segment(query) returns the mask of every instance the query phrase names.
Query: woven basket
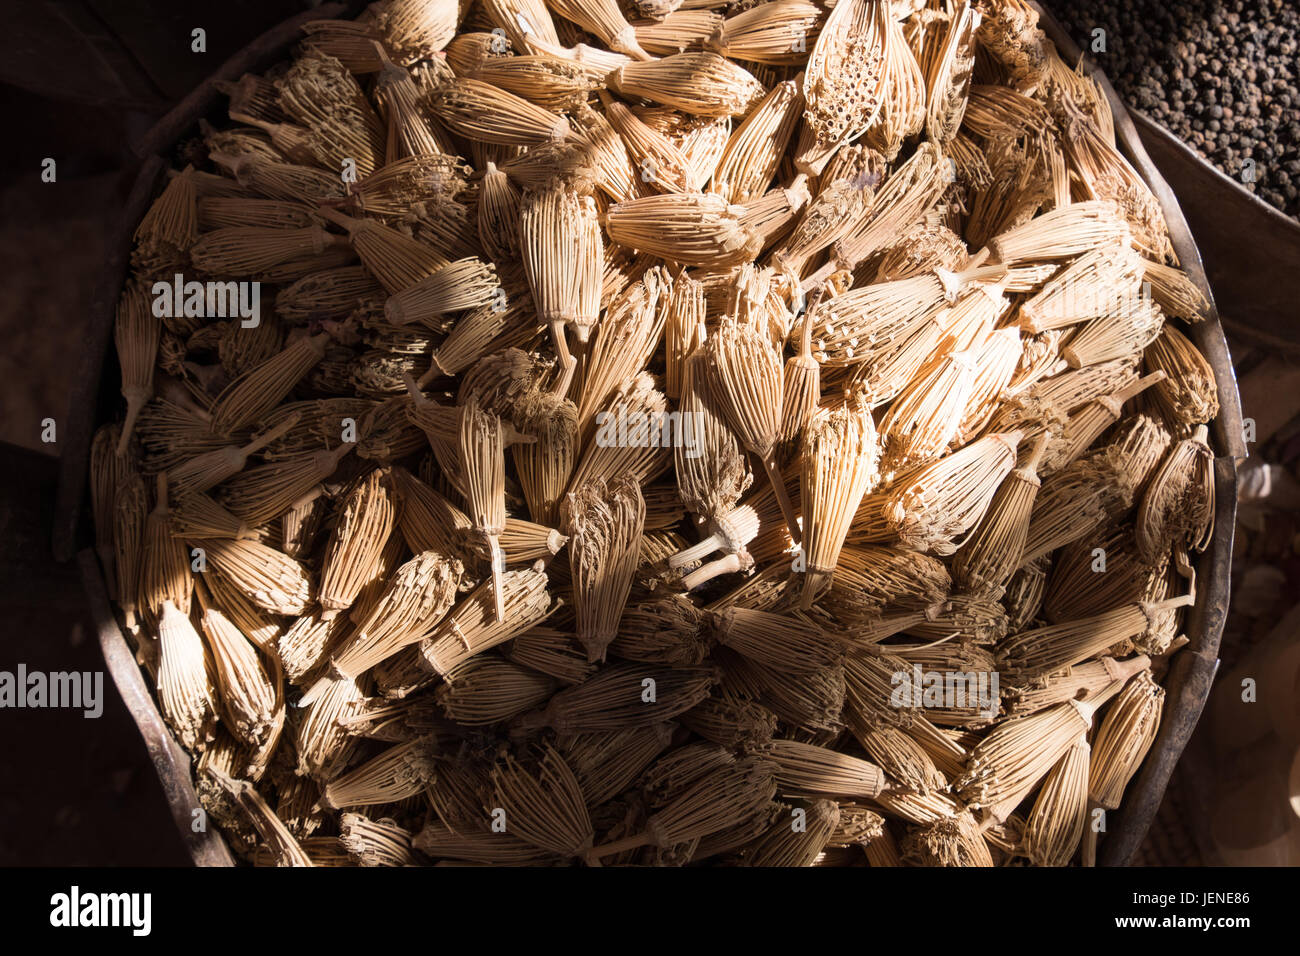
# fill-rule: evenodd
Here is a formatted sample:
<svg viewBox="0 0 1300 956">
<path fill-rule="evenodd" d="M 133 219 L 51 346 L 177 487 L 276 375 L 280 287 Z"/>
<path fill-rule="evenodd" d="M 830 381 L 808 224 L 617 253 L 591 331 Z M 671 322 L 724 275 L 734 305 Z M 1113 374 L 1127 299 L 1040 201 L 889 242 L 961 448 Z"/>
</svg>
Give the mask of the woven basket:
<svg viewBox="0 0 1300 956">
<path fill-rule="evenodd" d="M 193 786 L 189 757 L 167 730 L 111 609 L 85 516 L 89 511 L 86 475 L 94 429 L 111 418 L 118 405 L 118 365 L 110 349 L 116 303 L 125 280 L 132 233 L 162 185 L 169 155 L 178 141 L 195 131 L 199 118 L 221 119 L 223 110 L 217 83 L 265 68 L 287 56 L 304 22 L 348 15 L 346 4 L 325 4 L 289 20 L 252 42 L 157 123 L 134 149 L 140 160 L 132 190 L 110 242 L 110 255 L 94 297 L 86 347 L 68 422 L 53 533 L 54 554 L 61 562 L 77 558 L 109 670 L 149 749 L 177 826 L 197 865 L 233 865 L 232 857 L 218 832 L 192 832 L 192 810 L 199 805 Z M 1190 643 L 1173 658 L 1165 683 L 1167 696 L 1161 728 L 1144 764 L 1129 786 L 1123 806 L 1112 814 L 1098 857 L 1099 865 L 1134 865 L 1173 771 L 1199 718 L 1216 671 L 1218 647 L 1228 608 L 1232 544 L 1237 503 L 1237 460 L 1245 457 L 1240 401 L 1226 342 L 1197 248 L 1173 194 L 1143 148 L 1131 116 L 1102 72 L 1085 66 L 1106 95 L 1113 110 L 1118 144 L 1161 204 L 1179 262 L 1211 303 L 1210 318 L 1192 328 L 1192 337 L 1215 371 L 1221 412 L 1212 425 L 1216 489 L 1215 537 L 1197 567 L 1198 595 L 1184 628 Z M 1037 5 L 1041 27 L 1068 62 L 1078 61 L 1080 51 L 1054 19 Z"/>
</svg>

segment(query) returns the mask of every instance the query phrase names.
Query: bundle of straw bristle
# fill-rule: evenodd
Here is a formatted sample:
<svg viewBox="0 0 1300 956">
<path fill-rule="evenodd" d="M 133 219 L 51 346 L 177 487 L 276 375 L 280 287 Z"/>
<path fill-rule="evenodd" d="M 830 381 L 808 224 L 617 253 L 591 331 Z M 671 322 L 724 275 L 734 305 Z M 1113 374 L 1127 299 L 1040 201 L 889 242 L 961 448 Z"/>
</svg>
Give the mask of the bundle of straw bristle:
<svg viewBox="0 0 1300 956">
<path fill-rule="evenodd" d="M 230 124 L 207 124 L 138 227 L 115 326 L 123 410 L 95 435 L 91 457 L 95 550 L 168 727 L 193 758 L 200 799 L 239 856 L 256 865 L 1091 865 L 1105 836 L 1086 824 L 1093 809 L 1119 807 L 1159 729 L 1165 668 L 1195 594 L 1192 560 L 1214 534 L 1217 381 L 1186 326 L 1213 314 L 1207 292 L 1176 265 L 1159 203 L 1116 148 L 1113 121 L 1093 83 L 1062 62 L 1022 0 L 968 2 L 628 0 L 383 0 L 352 21 L 313 21 L 290 62 L 227 84 Z M 157 305 L 176 277 L 262 284 L 260 320 Z"/>
</svg>

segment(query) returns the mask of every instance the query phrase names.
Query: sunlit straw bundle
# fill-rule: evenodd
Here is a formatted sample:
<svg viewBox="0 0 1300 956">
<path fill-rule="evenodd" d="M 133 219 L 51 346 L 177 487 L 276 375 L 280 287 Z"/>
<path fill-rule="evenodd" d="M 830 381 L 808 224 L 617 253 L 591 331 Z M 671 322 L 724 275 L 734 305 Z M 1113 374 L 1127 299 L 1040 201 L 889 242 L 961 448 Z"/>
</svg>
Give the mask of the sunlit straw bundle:
<svg viewBox="0 0 1300 956">
<path fill-rule="evenodd" d="M 807 567 L 801 606 L 808 608 L 818 593 L 828 582 L 839 562 L 839 555 L 852 521 L 865 493 L 873 489 L 879 478 L 878 469 L 879 448 L 870 410 L 860 396 L 853 396 L 840 407 L 827 411 L 819 411 L 810 422 L 804 441 L 801 477 L 801 487 Z"/>
<path fill-rule="evenodd" d="M 559 15 L 576 24 L 603 42 L 609 49 L 642 60 L 651 59 L 636 42 L 635 32 L 624 16 L 615 0 L 551 0 L 550 4 Z"/>
<path fill-rule="evenodd" d="M 1144 280 L 1151 285 L 1151 294 L 1158 306 L 1168 315 L 1192 323 L 1205 321 L 1212 309 L 1202 290 L 1182 270 L 1174 266 L 1147 260 L 1144 264 Z"/>
<path fill-rule="evenodd" d="M 907 547 L 943 555 L 952 554 L 959 546 L 958 540 L 983 518 L 998 488 L 1016 464 L 1016 451 L 1022 433 L 1013 432 L 987 436 L 908 476 L 886 499 L 883 512 L 887 523 Z"/>
<path fill-rule="evenodd" d="M 306 374 L 324 357 L 326 346 L 330 339 L 329 334 L 321 333 L 295 339 L 276 355 L 240 376 L 228 385 L 218 397 L 213 407 L 212 429 L 220 433 L 228 434 L 255 421 L 280 403 Z"/>
<path fill-rule="evenodd" d="M 521 194 L 507 174 L 498 169 L 495 163 L 489 162 L 480 184 L 476 210 L 479 239 L 484 251 L 496 262 L 512 261 L 518 258 L 520 235 L 519 223 Z"/>
<path fill-rule="evenodd" d="M 1107 698 L 1103 697 L 1084 703 L 1073 701 L 1057 705 L 1030 716 L 1005 722 L 980 741 L 969 756 L 966 773 L 953 784 L 967 804 L 997 818 L 1004 818 L 1051 769 L 1090 727 L 1093 714 Z M 1111 685 L 1109 696 L 1119 689 L 1117 685 Z"/>
<path fill-rule="evenodd" d="M 300 684 L 337 644 L 343 633 L 352 624 L 347 618 L 339 616 L 327 621 L 318 612 L 299 617 L 280 637 L 275 649 L 284 668 L 286 677 L 291 683 Z"/>
<path fill-rule="evenodd" d="M 789 498 L 776 456 L 776 445 L 781 429 L 783 398 L 783 370 L 779 353 L 753 322 L 744 322 L 728 315 L 706 344 L 711 391 L 743 445 L 761 460 L 786 521 L 788 531 L 797 544 L 801 538 L 800 527 Z"/>
<path fill-rule="evenodd" d="M 425 113 L 425 94 L 408 71 L 384 58 L 373 87 L 378 112 L 387 129 L 385 160 L 390 165 L 408 158 L 433 156 L 453 152 L 451 141 L 439 127 L 429 123 Z"/>
<path fill-rule="evenodd" d="M 957 351 L 936 362 L 928 373 L 924 370 L 892 403 L 881 422 L 882 470 L 889 476 L 940 457 L 954 440 L 973 389 L 975 376 L 980 367 L 975 351 Z"/>
<path fill-rule="evenodd" d="M 888 5 L 867 0 L 853 0 L 835 8 L 827 18 L 809 54 L 804 83 L 805 119 L 813 140 L 796 160 L 802 171 L 820 173 L 833 151 L 843 143 L 851 141 L 866 130 L 881 108 L 886 71 L 885 36 L 888 25 Z"/>
<path fill-rule="evenodd" d="M 853 735 L 874 762 L 883 769 L 890 779 L 897 781 L 902 789 L 921 795 L 947 788 L 947 778 L 939 770 L 921 745 L 906 731 L 874 720 L 868 715 L 864 717 L 850 713 L 849 722 Z"/>
<path fill-rule="evenodd" d="M 719 415 L 708 378 L 705 351 L 698 346 L 683 362 L 680 390 L 681 440 L 674 444 L 674 460 L 679 496 L 686 509 L 706 520 L 717 520 L 732 510 L 753 479 L 736 437 Z M 703 335 L 703 322 L 694 330 Z"/>
<path fill-rule="evenodd" d="M 253 540 L 225 540 L 215 539 L 204 542 L 203 547 L 214 568 L 249 598 L 255 606 L 273 614 L 294 615 L 303 613 L 311 595 L 312 583 L 302 566 L 275 549 Z"/>
<path fill-rule="evenodd" d="M 620 135 L 636 168 L 640 171 L 641 181 L 665 192 L 685 192 L 689 186 L 689 162 L 672 141 L 645 123 L 625 105 L 603 94 L 602 98 L 606 118 Z"/>
<path fill-rule="evenodd" d="M 309 776 L 322 781 L 334 778 L 355 752 L 357 740 L 346 728 L 345 723 L 360 707 L 366 696 L 355 680 L 339 680 L 331 683 L 319 698 L 305 706 L 301 717 L 296 723 L 294 738 L 296 755 L 295 772 L 302 776 Z"/>
<path fill-rule="evenodd" d="M 1134 492 L 1130 474 L 1120 453 L 1114 449 L 1107 449 L 1078 460 L 1045 481 L 1035 502 L 1022 561 L 1027 562 L 1051 553 L 1058 548 L 1083 538 L 1107 520 L 1121 516 L 1132 505 Z"/>
<path fill-rule="evenodd" d="M 320 451 L 245 469 L 224 484 L 217 492 L 221 503 L 250 526 L 258 526 L 282 514 L 334 473 L 340 462 L 356 445 L 344 443 L 331 451 Z"/>
<path fill-rule="evenodd" d="M 1114 393 L 1101 397 L 1070 417 L 1064 428 L 1064 435 L 1053 444 L 1045 458 L 1044 472 L 1057 470 L 1072 463 L 1092 446 L 1098 437 L 1119 419 L 1124 404 L 1150 387 L 1159 384 L 1165 377 L 1165 372 L 1157 371 L 1138 379 Z M 1134 444 L 1125 444 L 1126 455 L 1139 455 L 1145 450 Z M 1129 433 L 1133 439 L 1140 439 L 1144 435 Z M 1137 478 L 1138 472 L 1134 470 L 1133 477 Z M 1135 480 L 1135 488 L 1141 483 Z"/>
<path fill-rule="evenodd" d="M 1215 486 L 1213 474 L 1213 453 L 1208 444 L 1206 425 L 1198 425 L 1191 436 L 1174 444 L 1164 462 L 1154 474 L 1138 509 L 1136 519 L 1136 539 L 1139 552 L 1147 563 L 1154 563 L 1172 547 L 1202 551 L 1207 547 L 1213 529 L 1215 500 Z"/>
<path fill-rule="evenodd" d="M 456 606 L 422 638 L 420 649 L 421 663 L 450 682 L 454 682 L 456 669 L 472 657 L 525 633 L 543 621 L 551 609 L 551 599 L 547 590 L 548 576 L 537 567 L 504 572 L 482 584 Z"/>
<path fill-rule="evenodd" d="M 974 47 L 975 29 L 981 16 L 967 0 L 959 0 L 951 8 L 942 32 L 942 45 L 936 44 L 931 57 L 920 56 L 926 79 L 926 131 L 931 138 L 940 143 L 947 143 L 955 137 L 963 119 L 974 65 L 975 53 Z"/>
<path fill-rule="evenodd" d="M 631 479 L 620 479 L 609 484 L 598 477 L 570 492 L 566 505 L 571 537 L 569 554 L 574 581 L 574 598 L 577 616 L 577 636 L 587 650 L 590 661 L 603 660 L 606 648 L 616 635 L 620 618 L 629 593 L 645 517 L 645 505 L 638 482 Z"/>
<path fill-rule="evenodd" d="M 349 240 L 363 264 L 389 293 L 397 294 L 449 264 L 449 260 L 429 245 L 377 220 L 351 218 L 328 208 L 322 208 L 321 214 L 347 231 Z"/>
<path fill-rule="evenodd" d="M 184 544 L 171 536 L 169 493 L 165 475 L 158 475 L 155 505 L 145 519 L 143 548 L 139 574 L 138 610 L 150 621 L 157 621 L 165 602 L 170 602 L 182 615 L 188 615 L 193 591 L 190 562 Z"/>
<path fill-rule="evenodd" d="M 928 274 L 865 286 L 824 301 L 817 310 L 813 331 L 814 355 L 825 365 L 855 365 L 882 358 L 905 341 L 941 306 L 958 292 L 957 278 L 944 282 L 944 273 Z M 924 351 L 929 352 L 937 342 L 937 337 Z M 936 333 L 943 327 L 936 322 Z"/>
<path fill-rule="evenodd" d="M 382 595 L 344 643 L 330 658 L 328 679 L 323 677 L 303 698 L 307 703 L 326 690 L 328 683 L 351 680 L 403 648 L 420 640 L 445 614 L 453 602 L 461 571 L 459 564 L 434 551 L 427 551 L 417 555 L 396 570 Z"/>
<path fill-rule="evenodd" d="M 276 644 L 283 628 L 280 622 L 269 612 L 260 608 L 214 566 L 210 565 L 204 580 L 213 600 L 249 640 L 268 655 L 274 655 Z"/>
<path fill-rule="evenodd" d="M 450 502 L 404 468 L 395 468 L 392 472 L 402 505 L 398 527 L 410 551 L 415 554 L 430 550 L 455 556 L 461 549 L 460 537 L 472 527 L 470 519 Z"/>
<path fill-rule="evenodd" d="M 259 435 L 243 446 L 228 446 L 198 455 L 181 464 L 167 470 L 169 486 L 179 499 L 205 492 L 224 482 L 244 469 L 249 457 L 261 451 L 281 438 L 295 427 L 299 420 L 295 414 Z"/>
<path fill-rule="evenodd" d="M 576 640 L 574 636 L 551 627 L 535 627 L 513 640 L 505 653 L 508 659 L 512 662 L 550 676 L 565 684 L 578 684 L 596 671 L 596 665 L 587 661 L 585 650 Z"/>
<path fill-rule="evenodd" d="M 273 730 L 276 712 L 280 704 L 279 694 L 252 644 L 224 614 L 214 608 L 204 610 L 202 625 L 214 666 L 223 722 L 229 731 L 251 747 L 260 747 Z"/>
<path fill-rule="evenodd" d="M 575 490 L 592 479 L 611 481 L 621 476 L 635 477 L 639 481 L 649 481 L 671 466 L 673 458 L 669 446 L 682 439 L 686 425 L 682 420 L 669 418 L 666 397 L 655 386 L 655 379 L 647 372 L 638 372 L 622 390 L 610 397 L 608 406 L 595 414 L 596 431 L 573 470 L 569 487 Z"/>
<path fill-rule="evenodd" d="M 762 237 L 743 223 L 744 208 L 728 203 L 724 197 L 714 194 L 690 194 L 666 193 L 620 202 L 607 210 L 605 226 L 610 239 L 626 247 L 692 266 L 723 267 L 736 265 L 754 258 L 762 248 Z"/>
<path fill-rule="evenodd" d="M 779 449 L 782 459 L 787 461 L 793 458 L 815 415 L 821 397 L 821 364 L 812 353 L 811 339 L 812 327 L 812 310 L 816 308 L 820 298 L 815 292 L 805 304 L 799 352 L 787 360 L 784 372 L 782 418 Z"/>
<path fill-rule="evenodd" d="M 1086 737 L 1081 734 L 1047 775 L 1025 822 L 1024 848 L 1031 861 L 1038 866 L 1066 866 L 1073 856 L 1083 835 L 1087 812 L 1089 747 Z"/>
<path fill-rule="evenodd" d="M 964 240 L 944 223 L 938 215 L 931 215 L 914 227 L 892 248 L 883 253 L 876 267 L 873 282 L 884 282 L 913 277 L 940 269 L 956 273 L 970 265 L 971 258 Z"/>
<path fill-rule="evenodd" d="M 767 91 L 750 73 L 730 60 L 710 51 L 682 53 L 649 62 L 629 63 L 616 69 L 608 78 L 610 87 L 626 97 L 639 97 L 695 115 L 708 117 L 744 115 Z"/>
<path fill-rule="evenodd" d="M 525 193 L 519 212 L 520 250 L 539 319 L 550 326 L 557 353 L 567 362 L 568 351 L 564 332 L 565 326 L 574 326 L 583 342 L 599 316 L 581 311 L 587 302 L 583 285 L 593 280 L 585 266 L 599 258 L 598 250 L 591 247 L 591 235 L 585 223 L 596 216 L 593 201 L 571 186 L 557 183 L 546 188 Z"/>
<path fill-rule="evenodd" d="M 912 609 L 927 609 L 941 602 L 948 596 L 952 584 L 948 569 L 936 558 L 907 549 L 868 545 L 850 545 L 842 549 L 831 589 L 821 598 L 820 606 L 843 619 L 862 621 L 878 615 L 884 606 Z"/>
<path fill-rule="evenodd" d="M 1126 307 L 1109 316 L 1092 320 L 1071 336 L 1069 342 L 1062 350 L 1062 356 L 1073 369 L 1112 360 L 1137 356 L 1160 335 L 1164 326 L 1164 317 L 1159 308 L 1148 300 L 1142 300 L 1134 307 Z"/>
<path fill-rule="evenodd" d="M 1114 204 L 1097 199 L 1073 204 L 1048 212 L 997 236 L 988 244 L 993 260 L 1009 265 L 1037 260 L 1068 258 L 1099 248 L 1125 242 L 1128 238 L 1128 229 Z"/>
<path fill-rule="evenodd" d="M 764 755 L 775 763 L 778 792 L 788 796 L 818 795 L 869 798 L 877 797 L 889 785 L 884 772 L 874 764 L 821 747 L 791 740 L 774 740 L 764 751 Z"/>
<path fill-rule="evenodd" d="M 164 718 L 183 746 L 193 750 L 203 747 L 212 737 L 217 718 L 216 693 L 210 678 L 203 641 L 186 614 L 168 599 L 164 598 L 158 611 L 158 653 L 157 684 L 160 709 Z"/>
<path fill-rule="evenodd" d="M 384 751 L 358 767 L 331 780 L 322 791 L 321 805 L 327 808 L 355 807 L 394 803 L 419 793 L 434 771 L 433 763 L 438 751 L 437 739 L 431 735 L 417 738 Z"/>
<path fill-rule="evenodd" d="M 505 569 L 505 557 L 498 540 L 505 526 L 505 461 L 501 422 L 498 417 L 480 409 L 476 401 L 472 398 L 460 417 L 459 450 L 468 492 L 469 515 L 476 531 L 486 539 L 491 553 L 491 571 L 494 583 L 496 615 L 498 622 L 505 619 L 502 575 Z"/>
<path fill-rule="evenodd" d="M 1158 612 L 1192 604 L 1191 594 L 1158 602 L 1141 602 L 1125 605 L 1094 616 L 1022 632 L 1000 643 L 997 649 L 998 660 L 1020 679 L 1046 676 L 1061 668 L 1080 663 L 1126 641 L 1138 643 L 1146 632 L 1156 625 Z"/>
<path fill-rule="evenodd" d="M 818 627 L 796 617 L 746 608 L 734 607 L 714 615 L 714 634 L 718 642 L 766 666 L 785 672 L 797 674 L 832 666 L 838 662 L 843 650 Z"/>
<path fill-rule="evenodd" d="M 805 265 L 819 253 L 843 237 L 859 219 L 869 214 L 875 203 L 875 188 L 881 177 L 879 170 L 863 169 L 834 178 L 829 172 L 823 177 L 829 180 L 809 203 L 794 227 L 778 246 L 774 256 L 781 265 L 792 272 L 803 272 Z M 808 287 L 816 287 L 817 282 L 809 282 Z"/>
<path fill-rule="evenodd" d="M 803 99 L 796 81 L 786 81 L 775 86 L 758 106 L 753 109 L 731 135 L 713 174 L 713 186 L 731 203 L 744 205 L 758 198 L 764 193 L 775 176 L 800 114 Z M 757 6 L 754 11 L 764 10 Z"/>
<path fill-rule="evenodd" d="M 1101 720 L 1093 741 L 1088 787 L 1089 800 L 1107 809 L 1118 809 L 1125 789 L 1153 744 L 1161 722 L 1165 692 L 1153 679 L 1149 671 L 1143 670 L 1127 682 Z"/>
<path fill-rule="evenodd" d="M 976 352 L 976 369 L 966 407 L 957 431 L 955 442 L 962 445 L 984 430 L 1004 400 L 1018 371 L 1034 358 L 1025 352 L 1025 344 L 1017 329 L 1002 328 L 990 334 Z"/>
<path fill-rule="evenodd" d="M 548 559 L 560 552 L 567 545 L 568 538 L 556 529 L 518 518 L 507 518 L 499 542 L 508 566 Z M 491 560 L 490 548 L 481 542 L 470 541 L 481 556 Z"/>
<path fill-rule="evenodd" d="M 385 316 L 395 325 L 404 326 L 414 322 L 433 325 L 440 315 L 488 306 L 497 296 L 500 285 L 493 267 L 476 258 L 459 260 L 433 272 L 412 286 L 388 298 L 384 306 Z"/>
<path fill-rule="evenodd" d="M 338 521 L 326 549 L 317 597 L 326 620 L 352 605 L 361 589 L 372 577 L 395 521 L 395 508 L 387 477 L 381 470 L 374 470 L 358 483 L 344 500 Z"/>
<path fill-rule="evenodd" d="M 1163 372 L 1165 377 L 1157 381 L 1152 393 L 1156 405 L 1169 422 L 1190 426 L 1207 423 L 1217 417 L 1219 410 L 1218 390 L 1213 370 L 1208 361 L 1187 337 L 1171 325 L 1166 324 L 1161 333 L 1143 352 L 1145 366 L 1154 373 Z"/>
<path fill-rule="evenodd" d="M 722 24 L 724 18 L 721 14 L 709 9 L 675 9 L 665 14 L 649 14 L 652 19 L 635 21 L 633 25 L 639 45 L 650 54 L 665 55 L 700 49 Z M 662 6 L 678 6 L 676 0 L 667 0 Z M 647 0 L 658 5 L 659 0 Z"/>
<path fill-rule="evenodd" d="M 1138 654 L 1121 661 L 1111 657 L 1103 657 L 1072 666 L 1040 679 L 1031 679 L 1022 683 L 1013 676 L 1009 685 L 1002 688 L 1004 709 L 1008 716 L 1021 717 L 1072 699 L 1087 700 L 1103 691 L 1116 681 L 1124 681 L 1150 668 L 1151 660 L 1146 654 Z"/>
<path fill-rule="evenodd" d="M 850 226 L 835 244 L 831 259 L 805 280 L 804 288 L 812 288 L 830 277 L 836 270 L 855 268 L 869 256 L 892 243 L 906 227 L 928 214 L 939 200 L 947 186 L 950 168 L 939 148 L 933 143 L 923 141 L 909 158 L 890 175 L 876 194 L 874 203 L 851 221 Z"/>
<path fill-rule="evenodd" d="M 1020 327 L 1028 332 L 1035 333 L 1106 316 L 1126 300 L 1138 294 L 1144 267 L 1144 261 L 1126 244 L 1118 243 L 1108 246 L 1103 246 L 1078 257 L 1073 263 L 1058 272 L 1033 296 L 1020 306 Z"/>
<path fill-rule="evenodd" d="M 823 13 L 820 8 L 803 0 L 778 0 L 749 8 L 726 18 L 708 38 L 707 46 L 720 54 L 740 60 L 777 65 L 798 65 L 803 63 L 818 37 Z"/>
<path fill-rule="evenodd" d="M 492 84 L 555 113 L 569 112 L 586 103 L 590 93 L 599 86 L 599 74 L 572 59 L 547 53 L 535 55 L 487 57 L 480 61 L 470 73 L 465 74 Z"/>
<path fill-rule="evenodd" d="M 259 196 L 266 198 L 290 200 L 314 205 L 320 198 L 342 198 L 345 188 L 338 170 L 325 171 L 315 167 L 273 161 L 250 155 L 237 156 L 228 154 L 215 153 L 211 157 L 215 163 L 228 169 L 242 186 Z"/>
<path fill-rule="evenodd" d="M 966 588 L 1004 587 L 1020 565 L 1034 502 L 1041 484 L 1037 475 L 1037 467 L 1046 446 L 1045 434 L 1036 441 L 1024 466 L 1015 468 L 996 492 L 982 521 L 953 559 L 952 570 L 955 579 Z"/>
<path fill-rule="evenodd" d="M 927 93 L 925 77 L 921 67 L 906 40 L 901 23 L 891 17 L 885 23 L 883 45 L 883 92 L 880 110 L 866 131 L 864 141 L 877 149 L 890 161 L 896 159 L 905 140 L 919 133 L 926 124 L 927 114 Z"/>
<path fill-rule="evenodd" d="M 653 353 L 664 330 L 668 301 L 672 291 L 672 284 L 665 269 L 655 267 L 631 284 L 610 303 L 589 349 L 578 404 L 579 433 L 585 442 L 595 426 L 594 418 L 599 411 L 608 409 L 609 399 L 632 379 Z"/>
<path fill-rule="evenodd" d="M 432 107 L 435 116 L 452 131 L 473 141 L 506 146 L 526 146 L 563 140 L 572 134 L 569 128 L 559 115 L 505 90 L 482 81 L 470 78 L 456 78 L 447 82 L 437 91 Z"/>
</svg>

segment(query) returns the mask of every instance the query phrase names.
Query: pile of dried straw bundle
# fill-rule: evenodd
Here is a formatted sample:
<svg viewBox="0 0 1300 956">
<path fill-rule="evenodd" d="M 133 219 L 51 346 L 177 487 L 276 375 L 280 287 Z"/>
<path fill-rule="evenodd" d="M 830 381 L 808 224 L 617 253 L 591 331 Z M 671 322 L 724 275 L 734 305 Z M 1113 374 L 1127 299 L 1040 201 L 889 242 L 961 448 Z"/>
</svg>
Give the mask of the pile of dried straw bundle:
<svg viewBox="0 0 1300 956">
<path fill-rule="evenodd" d="M 1214 488 L 1206 426 L 1219 410 L 1209 366 L 1175 324 L 1204 317 L 1167 292 L 1184 286 L 1157 203 L 1117 149 L 1104 99 L 1059 57 L 1020 0 L 617 3 L 612 0 L 384 0 L 353 22 L 312 22 L 293 62 L 230 85 L 230 125 L 204 128 L 141 225 L 116 324 L 124 408 L 95 438 L 92 461 L 97 554 L 170 728 L 194 756 L 199 793 L 238 856 L 256 865 L 978 865 L 1091 863 L 1100 812 L 1119 806 L 1161 719 L 1162 680 L 1193 594 L 1192 557 L 1210 538 Z M 213 314 L 212 286 L 265 285 L 257 317 Z M 169 310 L 150 291 L 179 273 L 210 290 Z"/>
</svg>

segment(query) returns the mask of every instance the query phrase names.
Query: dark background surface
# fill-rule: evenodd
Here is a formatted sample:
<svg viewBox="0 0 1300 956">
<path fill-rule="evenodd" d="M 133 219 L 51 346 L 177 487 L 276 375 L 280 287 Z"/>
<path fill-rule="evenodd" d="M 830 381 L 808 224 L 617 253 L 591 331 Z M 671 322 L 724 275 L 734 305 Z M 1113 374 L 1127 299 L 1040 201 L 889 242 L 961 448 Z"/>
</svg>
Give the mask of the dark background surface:
<svg viewBox="0 0 1300 956">
<path fill-rule="evenodd" d="M 20 662 L 39 670 L 99 670 L 103 664 L 74 567 L 53 563 L 48 536 L 59 446 L 40 442 L 41 419 L 63 421 L 92 291 L 106 247 L 106 234 L 130 184 L 131 146 L 161 114 L 252 38 L 313 4 L 299 0 L 236 0 L 185 4 L 170 0 L 0 1 L 0 127 L 9 134 L 0 156 L 0 261 L 5 262 L 4 294 L 0 302 L 0 512 L 0 670 L 12 670 Z M 173 865 L 187 862 L 136 729 L 105 674 L 104 714 L 95 721 L 69 710 L 0 711 L 0 865 Z M 58 160 L 57 183 L 41 183 L 39 166 L 46 156 Z M 207 53 L 191 53 L 191 29 L 206 29 Z"/>
</svg>

